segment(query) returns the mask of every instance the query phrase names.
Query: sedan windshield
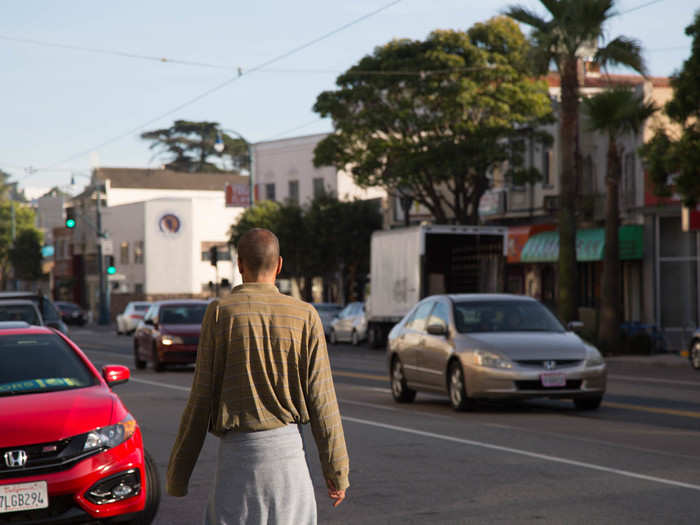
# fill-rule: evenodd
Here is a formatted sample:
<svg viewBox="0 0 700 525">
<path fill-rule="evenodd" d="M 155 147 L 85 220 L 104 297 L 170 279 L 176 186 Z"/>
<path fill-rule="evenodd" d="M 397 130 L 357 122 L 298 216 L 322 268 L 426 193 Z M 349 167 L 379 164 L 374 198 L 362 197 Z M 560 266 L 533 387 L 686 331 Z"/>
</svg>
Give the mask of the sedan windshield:
<svg viewBox="0 0 700 525">
<path fill-rule="evenodd" d="M 454 305 L 456 331 L 463 333 L 482 332 L 515 332 L 528 331 L 551 332 L 563 332 L 564 328 L 554 315 L 545 307 L 539 303 L 528 301 L 490 301 L 474 302 L 459 302 Z"/>
<path fill-rule="evenodd" d="M 207 305 L 205 304 L 197 305 L 171 305 L 161 307 L 159 314 L 161 324 L 201 324 Z"/>
<path fill-rule="evenodd" d="M 97 380 L 82 361 L 60 336 L 53 334 L 9 334 L 0 336 L 0 396 L 17 395 L 73 389 L 94 385 Z"/>
<path fill-rule="evenodd" d="M 0 321 L 24 321 L 30 324 L 37 325 L 41 324 L 35 308 L 30 304 L 20 305 L 0 304 Z"/>
</svg>

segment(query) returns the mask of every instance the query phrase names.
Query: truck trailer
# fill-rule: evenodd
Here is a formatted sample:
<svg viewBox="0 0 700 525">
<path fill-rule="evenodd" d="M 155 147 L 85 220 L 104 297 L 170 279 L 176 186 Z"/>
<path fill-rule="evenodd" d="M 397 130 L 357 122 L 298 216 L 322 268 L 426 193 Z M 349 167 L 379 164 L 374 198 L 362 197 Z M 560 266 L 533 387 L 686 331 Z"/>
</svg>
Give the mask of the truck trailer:
<svg viewBox="0 0 700 525">
<path fill-rule="evenodd" d="M 447 293 L 475 293 L 502 292 L 504 288 L 504 274 L 507 251 L 507 227 L 434 225 L 421 225 L 413 227 L 377 231 L 373 233 L 371 240 L 369 295 L 366 302 L 368 325 L 368 340 L 371 347 L 378 347 L 383 345 L 390 330 L 418 301 L 429 295 Z"/>
</svg>

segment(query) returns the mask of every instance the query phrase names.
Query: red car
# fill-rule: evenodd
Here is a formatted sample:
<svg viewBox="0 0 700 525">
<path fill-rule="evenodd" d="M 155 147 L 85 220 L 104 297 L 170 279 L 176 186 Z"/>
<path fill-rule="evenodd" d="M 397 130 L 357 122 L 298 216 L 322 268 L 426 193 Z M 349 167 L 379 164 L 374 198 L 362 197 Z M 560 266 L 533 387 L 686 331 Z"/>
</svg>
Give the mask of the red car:
<svg viewBox="0 0 700 525">
<path fill-rule="evenodd" d="M 96 521 L 115 523 L 150 524 L 154 517 L 160 500 L 159 481 L 156 466 L 144 449 L 140 428 L 111 388 L 130 379 L 129 368 L 107 364 L 100 374 L 77 346 L 63 334 L 49 328 L 30 326 L 25 323 L 0 323 L 0 522 L 31 524 L 73 524 Z"/>
<path fill-rule="evenodd" d="M 163 371 L 166 364 L 190 364 L 196 362 L 196 352 L 199 340 L 201 325 L 205 311 L 210 302 L 204 300 L 186 299 L 154 302 L 144 316 L 143 322 L 139 324 L 134 334 L 134 359 L 136 368 L 141 369 L 145 368 L 148 360 L 152 362 L 154 370 L 158 372 Z"/>
</svg>

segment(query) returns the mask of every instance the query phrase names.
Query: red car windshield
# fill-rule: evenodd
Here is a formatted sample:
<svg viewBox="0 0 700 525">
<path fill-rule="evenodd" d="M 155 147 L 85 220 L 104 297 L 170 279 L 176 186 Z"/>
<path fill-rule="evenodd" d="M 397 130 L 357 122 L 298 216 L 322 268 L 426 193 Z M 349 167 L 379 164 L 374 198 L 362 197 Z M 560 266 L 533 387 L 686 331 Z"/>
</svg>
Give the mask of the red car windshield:
<svg viewBox="0 0 700 525">
<path fill-rule="evenodd" d="M 0 396 L 18 395 L 81 388 L 96 384 L 97 380 L 79 357 L 62 338 L 54 334 L 0 334 Z"/>
<path fill-rule="evenodd" d="M 196 304 L 194 305 L 174 305 L 162 306 L 159 313 L 160 321 L 163 324 L 201 324 L 207 307 L 207 304 Z"/>
</svg>

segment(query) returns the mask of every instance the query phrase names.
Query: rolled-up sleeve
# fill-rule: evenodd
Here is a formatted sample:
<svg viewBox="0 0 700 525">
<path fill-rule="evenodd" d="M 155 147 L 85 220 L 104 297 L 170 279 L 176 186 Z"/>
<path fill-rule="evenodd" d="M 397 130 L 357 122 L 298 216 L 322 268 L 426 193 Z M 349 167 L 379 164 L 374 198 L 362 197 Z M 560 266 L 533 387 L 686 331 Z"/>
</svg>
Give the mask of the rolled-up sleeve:
<svg viewBox="0 0 700 525">
<path fill-rule="evenodd" d="M 332 481 L 338 490 L 346 489 L 349 485 L 349 460 L 340 413 L 336 396 L 327 348 L 320 318 L 315 310 L 310 315 L 307 343 L 307 368 L 306 372 L 307 384 L 305 395 L 313 434 L 315 439 L 323 472 L 326 479 Z"/>
<path fill-rule="evenodd" d="M 214 354 L 216 346 L 216 325 L 218 309 L 218 302 L 214 301 L 208 306 L 203 319 L 197 351 L 196 365 L 189 399 L 182 416 L 178 433 L 171 454 L 168 467 L 166 489 L 168 494 L 175 496 L 186 496 L 188 483 L 204 442 L 208 428 L 212 403 L 213 370 Z"/>
</svg>

